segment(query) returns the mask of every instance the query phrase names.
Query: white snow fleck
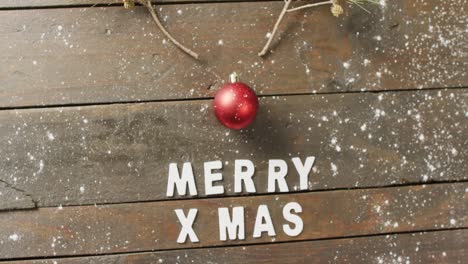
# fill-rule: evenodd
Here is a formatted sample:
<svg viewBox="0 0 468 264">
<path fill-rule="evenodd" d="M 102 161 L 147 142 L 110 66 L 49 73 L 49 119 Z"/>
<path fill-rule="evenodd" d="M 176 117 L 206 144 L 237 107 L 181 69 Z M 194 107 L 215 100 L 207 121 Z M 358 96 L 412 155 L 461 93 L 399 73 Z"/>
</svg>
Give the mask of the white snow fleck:
<svg viewBox="0 0 468 264">
<path fill-rule="evenodd" d="M 381 210 L 381 206 L 377 206 L 379 205 L 375 206 L 374 207 L 375 210 L 378 214 Z"/>
<path fill-rule="evenodd" d="M 14 241 L 18 241 L 20 238 L 18 234 L 14 233 L 15 234 L 11 234 L 9 237 L 10 240 Z"/>
<path fill-rule="evenodd" d="M 331 169 L 333 173 L 333 176 L 336 176 L 337 172 L 337 170 L 338 170 L 336 165 L 332 162 L 331 164 L 330 162 Z"/>
<path fill-rule="evenodd" d="M 82 186 L 80 186 L 79 191 L 80 189 L 80 193 L 84 193 L 85 192 L 85 188 L 82 184 Z"/>
<path fill-rule="evenodd" d="M 39 170 L 35 173 L 38 174 L 42 172 L 44 168 L 44 164 L 43 160 L 40 160 L 39 165 Z"/>
<path fill-rule="evenodd" d="M 451 152 L 453 156 L 457 156 L 458 155 L 458 151 L 454 148 L 453 149 L 452 147 Z"/>
<path fill-rule="evenodd" d="M 53 141 L 55 138 L 55 136 L 53 135 L 54 134 L 48 131 L 47 132 L 47 136 L 50 141 Z"/>
<path fill-rule="evenodd" d="M 377 118 L 382 117 L 380 116 L 385 116 L 385 112 L 384 110 L 376 109 L 374 113 L 374 117 Z"/>
<path fill-rule="evenodd" d="M 456 220 L 452 218 L 451 220 L 450 218 L 450 224 L 453 225 L 454 225 L 458 222 Z"/>
</svg>

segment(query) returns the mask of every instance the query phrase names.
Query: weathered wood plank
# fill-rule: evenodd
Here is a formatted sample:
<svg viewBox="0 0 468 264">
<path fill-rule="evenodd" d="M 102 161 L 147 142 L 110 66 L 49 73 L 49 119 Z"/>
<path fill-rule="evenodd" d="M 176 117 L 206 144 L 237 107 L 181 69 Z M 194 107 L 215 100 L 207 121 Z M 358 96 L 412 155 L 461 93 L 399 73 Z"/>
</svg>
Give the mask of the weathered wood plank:
<svg viewBox="0 0 468 264">
<path fill-rule="evenodd" d="M 459 87 L 468 85 L 465 48 L 467 44 L 465 34 L 466 1 L 423 0 L 419 2 L 399 0 L 388 2 L 384 8 L 372 8 L 372 16 L 357 7 L 348 8 L 346 16 L 338 19 L 332 16 L 326 7 L 288 15 L 281 27 L 279 37 L 273 46 L 273 53 L 264 60 L 256 55 L 264 43 L 265 38 L 282 6 L 281 2 L 201 4 L 161 6 L 159 11 L 169 29 L 179 40 L 202 54 L 202 61 L 195 62 L 164 39 L 143 7 L 130 11 L 120 7 L 26 10 L 2 11 L 0 18 L 0 50 L 5 51 L 0 54 L 1 69 L 0 107 L 73 104 L 106 102 L 210 97 L 232 71 L 240 72 L 243 80 L 252 84 L 259 94 L 280 94 L 336 92 L 367 90 L 392 90 L 418 88 Z"/>
<path fill-rule="evenodd" d="M 111 4 L 122 3 L 122 1 L 116 0 L 2 0 L 0 3 L 0 8 L 19 8 L 42 7 L 66 6 L 86 5 L 103 4 Z"/>
<path fill-rule="evenodd" d="M 356 190 L 230 198 L 221 198 L 194 200 L 124 204 L 101 206 L 93 206 L 54 208 L 43 208 L 31 211 L 17 211 L 0 214 L 0 256 L 5 259 L 12 258 L 118 253 L 167 249 L 255 243 L 265 243 L 386 233 L 468 227 L 466 221 L 468 197 L 468 183 L 456 183 L 452 184 L 433 184 L 425 186 L 400 187 Z M 220 241 L 218 230 L 218 207 L 245 206 L 245 240 Z M 174 209 L 184 209 L 187 215 L 189 208 L 199 208 L 193 228 L 199 239 L 198 243 L 187 242 L 180 244 L 176 242 L 180 229 Z M 282 208 L 289 202 L 300 203 L 303 212 L 299 214 L 304 224 L 302 233 L 295 237 L 288 236 L 283 232 L 282 225 L 290 223 L 283 219 Z M 276 236 L 272 237 L 265 233 L 259 238 L 252 237 L 258 205 L 267 205 L 276 231 Z"/>
<path fill-rule="evenodd" d="M 74 7 L 81 6 L 106 5 L 116 5 L 118 4 L 123 5 L 123 0 L 2 0 L 0 3 L 0 8 L 8 9 L 21 8 L 33 8 L 56 7 L 67 7 L 72 6 Z M 164 3 L 180 3 L 213 2 L 228 2 L 233 0 L 208 0 L 210 1 L 202 0 L 152 0 L 155 4 L 163 2 Z M 255 1 L 261 1 L 259 0 L 243 0 L 252 2 Z"/>
<path fill-rule="evenodd" d="M 251 159 L 256 167 L 255 181 L 258 193 L 267 193 L 268 159 L 285 159 L 290 167 L 287 179 L 290 191 L 298 191 L 299 178 L 291 161 L 292 157 L 316 156 L 316 162 L 309 176 L 309 190 L 362 187 L 373 187 L 432 181 L 454 181 L 467 179 L 467 121 L 468 90 L 434 91 L 296 96 L 261 98 L 259 114 L 252 127 L 243 131 L 230 131 L 218 123 L 212 112 L 211 100 L 38 109 L 0 111 L 0 179 L 30 195 L 41 206 L 50 206 L 156 200 L 167 199 L 166 193 L 169 162 L 192 162 L 200 196 L 204 196 L 203 161 L 223 160 L 225 195 L 235 195 L 233 186 L 234 159 Z M 0 201 L 0 208 L 8 209 L 8 205 Z"/>
<path fill-rule="evenodd" d="M 164 251 L 138 254 L 127 254 L 107 256 L 58 259 L 5 262 L 13 264 L 72 264 L 99 263 L 103 264 L 136 263 L 177 263 L 181 264 L 204 263 L 220 264 L 235 263 L 267 263 L 272 264 L 289 263 L 293 264 L 308 263 L 423 263 L 427 264 L 464 263 L 467 257 L 468 239 L 468 230 L 450 230 L 425 233 L 418 233 L 342 239 L 261 245 L 242 247 L 237 246 L 217 248 L 181 250 Z"/>
</svg>

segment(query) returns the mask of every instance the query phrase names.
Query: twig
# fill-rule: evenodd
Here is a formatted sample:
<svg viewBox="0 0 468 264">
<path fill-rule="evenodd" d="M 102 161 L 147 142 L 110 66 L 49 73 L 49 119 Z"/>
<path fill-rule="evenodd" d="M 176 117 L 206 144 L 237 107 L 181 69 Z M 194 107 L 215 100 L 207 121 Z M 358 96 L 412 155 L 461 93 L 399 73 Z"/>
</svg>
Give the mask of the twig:
<svg viewBox="0 0 468 264">
<path fill-rule="evenodd" d="M 322 5 L 333 4 L 333 1 L 330 0 L 330 1 L 321 2 L 310 4 L 303 5 L 295 8 L 288 9 L 287 12 L 291 12 L 307 8 L 314 7 Z"/>
<path fill-rule="evenodd" d="M 189 55 L 196 59 L 198 59 L 199 55 L 193 51 L 183 45 L 174 38 L 164 27 L 160 21 L 152 5 L 151 0 L 139 0 L 139 1 L 142 5 L 146 6 L 148 10 L 151 14 L 153 19 L 159 28 L 168 39 L 175 45 L 180 49 Z"/>
<path fill-rule="evenodd" d="M 363 6 L 361 1 L 351 0 L 348 1 L 356 5 L 362 9 L 369 14 L 371 14 L 371 12 Z M 373 3 L 372 0 L 368 1 L 371 3 Z"/>
<path fill-rule="evenodd" d="M 288 9 L 290 4 L 292 3 L 292 0 L 284 0 L 284 6 L 281 12 L 267 41 L 261 52 L 257 55 L 261 57 L 263 56 L 267 53 L 273 39 L 278 29 L 279 25 L 283 19 L 285 14 L 288 12 L 291 12 L 307 8 L 330 4 L 332 5 L 336 5 L 337 4 L 337 0 L 331 0 L 310 4 L 304 5 L 299 7 Z"/>
<path fill-rule="evenodd" d="M 283 8 L 278 18 L 270 35 L 265 45 L 261 51 L 261 52 L 257 55 L 261 57 L 263 56 L 267 53 L 271 43 L 278 29 L 279 25 L 284 17 L 284 16 L 286 13 L 290 4 L 291 4 L 292 0 L 286 0 Z"/>
</svg>

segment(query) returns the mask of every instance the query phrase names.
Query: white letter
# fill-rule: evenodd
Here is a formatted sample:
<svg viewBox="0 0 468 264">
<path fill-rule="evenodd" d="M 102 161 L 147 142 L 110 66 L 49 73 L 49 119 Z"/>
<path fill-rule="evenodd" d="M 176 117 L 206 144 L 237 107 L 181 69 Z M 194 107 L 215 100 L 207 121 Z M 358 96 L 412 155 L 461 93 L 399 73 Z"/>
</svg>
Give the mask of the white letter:
<svg viewBox="0 0 468 264">
<path fill-rule="evenodd" d="M 289 226 L 291 225 L 285 224 L 283 226 L 283 231 L 289 236 L 298 236 L 303 230 L 303 222 L 301 218 L 297 215 L 291 213 L 291 211 L 294 211 L 294 213 L 301 213 L 302 209 L 301 205 L 295 202 L 291 202 L 287 204 L 286 204 L 283 209 L 283 216 L 285 220 L 294 224 L 295 228 L 294 229 Z"/>
<path fill-rule="evenodd" d="M 226 230 L 230 240 L 237 240 L 235 239 L 244 240 L 245 238 L 244 215 L 244 207 L 240 206 L 241 207 L 233 207 L 233 216 L 231 221 L 228 208 L 224 207 L 225 208 L 218 208 L 219 222 L 219 232 L 221 241 L 227 241 Z M 236 233 L 237 230 L 237 235 Z"/>
<path fill-rule="evenodd" d="M 269 236 L 274 236 L 276 235 L 269 211 L 267 205 L 259 205 L 256 218 L 253 235 L 254 238 L 260 238 L 262 233 L 267 231 Z M 264 222 L 265 219 L 265 224 Z"/>
<path fill-rule="evenodd" d="M 182 226 L 182 227 L 177 240 L 177 243 L 185 243 L 187 236 L 190 238 L 191 242 L 199 242 L 199 240 L 192 228 L 192 226 L 196 217 L 198 210 L 199 209 L 190 209 L 187 218 L 184 214 L 183 210 L 181 209 L 175 209 L 175 212 Z"/>
<path fill-rule="evenodd" d="M 220 161 L 212 161 L 208 162 L 205 162 L 204 165 L 205 190 L 205 194 L 208 195 L 223 194 L 224 192 L 224 187 L 222 186 L 213 186 L 213 182 L 222 180 L 223 178 L 222 174 L 220 173 L 213 173 L 212 170 L 217 169 L 222 169 L 222 162 Z"/>
<path fill-rule="evenodd" d="M 254 164 L 249 160 L 235 160 L 235 171 L 234 176 L 235 180 L 234 187 L 234 193 L 238 193 L 242 192 L 242 182 L 244 182 L 246 191 L 249 193 L 255 193 L 256 191 L 254 183 L 252 179 L 253 176 L 255 171 Z M 242 168 L 246 168 L 245 172 Z"/>
<path fill-rule="evenodd" d="M 179 176 L 178 168 L 176 163 L 169 163 L 169 172 L 167 190 L 167 197 L 172 197 L 174 194 L 174 188 L 177 188 L 178 195 L 186 195 L 186 190 L 188 185 L 190 195 L 197 195 L 197 191 L 196 189 L 195 182 L 193 174 L 193 170 L 190 162 L 183 163 L 182 173 L 182 177 Z"/>
<path fill-rule="evenodd" d="M 307 157 L 304 164 L 303 165 L 299 157 L 292 158 L 292 161 L 295 166 L 298 173 L 300 177 L 300 190 L 307 190 L 308 188 L 308 176 L 313 166 L 315 161 L 315 157 L 311 156 L 313 157 Z"/>
<path fill-rule="evenodd" d="M 285 178 L 287 174 L 288 170 L 287 163 L 283 160 L 278 160 L 274 159 L 276 160 L 269 160 L 268 177 L 268 192 L 275 192 L 276 190 L 276 186 L 275 182 L 278 182 L 278 184 L 280 192 L 288 192 L 288 187 Z M 278 168 L 279 170 L 276 169 Z"/>
</svg>

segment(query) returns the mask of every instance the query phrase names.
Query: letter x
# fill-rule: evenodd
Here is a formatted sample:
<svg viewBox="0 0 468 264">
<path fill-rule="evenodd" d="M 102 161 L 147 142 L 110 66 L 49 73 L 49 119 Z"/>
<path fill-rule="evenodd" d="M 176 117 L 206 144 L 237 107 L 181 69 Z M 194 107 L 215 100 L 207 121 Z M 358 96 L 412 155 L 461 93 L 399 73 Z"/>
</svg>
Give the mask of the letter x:
<svg viewBox="0 0 468 264">
<path fill-rule="evenodd" d="M 177 240 L 177 243 L 185 243 L 185 242 L 188 236 L 190 238 L 191 242 L 199 242 L 199 240 L 192 227 L 196 217 L 198 210 L 199 209 L 190 209 L 187 217 L 185 215 L 182 209 L 175 209 L 175 212 L 182 226 L 182 227 Z"/>
</svg>

